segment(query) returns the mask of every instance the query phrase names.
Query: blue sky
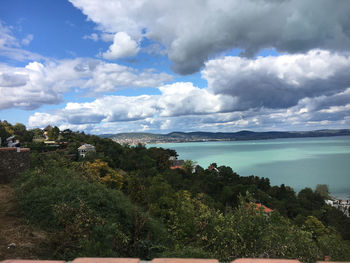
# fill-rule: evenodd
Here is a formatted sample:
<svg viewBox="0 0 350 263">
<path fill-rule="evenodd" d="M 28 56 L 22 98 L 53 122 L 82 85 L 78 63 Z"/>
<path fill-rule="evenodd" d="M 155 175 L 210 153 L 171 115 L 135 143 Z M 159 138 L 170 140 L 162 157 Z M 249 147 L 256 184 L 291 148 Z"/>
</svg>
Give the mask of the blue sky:
<svg viewBox="0 0 350 263">
<path fill-rule="evenodd" d="M 258 131 L 271 130 L 305 130 L 350 127 L 350 17 L 350 5 L 347 0 L 333 1 L 329 0 L 315 1 L 292 0 L 279 3 L 271 0 L 224 1 L 218 0 L 199 1 L 121 0 L 73 0 L 69 1 L 25 0 L 3 0 L 0 6 L 0 120 L 7 120 L 12 123 L 21 122 L 32 128 L 45 126 L 49 124 L 95 134 L 139 131 L 164 133 L 172 131 L 235 131 L 246 129 Z"/>
</svg>

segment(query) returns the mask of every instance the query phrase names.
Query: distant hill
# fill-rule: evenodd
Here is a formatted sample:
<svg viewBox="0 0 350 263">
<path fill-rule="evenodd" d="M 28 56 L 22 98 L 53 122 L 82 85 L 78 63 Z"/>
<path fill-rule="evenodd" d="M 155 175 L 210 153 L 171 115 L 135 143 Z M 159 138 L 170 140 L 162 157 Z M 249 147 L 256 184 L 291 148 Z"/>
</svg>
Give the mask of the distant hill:
<svg viewBox="0 0 350 263">
<path fill-rule="evenodd" d="M 212 141 L 218 141 L 249 140 L 275 139 L 280 138 L 291 138 L 314 137 L 343 136 L 350 135 L 350 129 L 324 129 L 326 130 L 302 131 L 292 131 L 282 132 L 278 131 L 256 132 L 245 130 L 237 132 L 173 132 L 166 134 L 140 133 L 130 133 L 108 134 L 100 135 L 100 137 L 109 138 L 121 143 L 155 143 L 178 142 Z"/>
</svg>

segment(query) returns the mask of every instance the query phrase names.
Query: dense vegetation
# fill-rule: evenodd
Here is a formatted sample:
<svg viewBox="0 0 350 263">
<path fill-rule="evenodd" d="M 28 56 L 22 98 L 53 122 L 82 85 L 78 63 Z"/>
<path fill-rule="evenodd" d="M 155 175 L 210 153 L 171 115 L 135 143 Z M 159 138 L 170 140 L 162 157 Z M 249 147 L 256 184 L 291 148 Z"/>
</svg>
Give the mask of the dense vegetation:
<svg viewBox="0 0 350 263">
<path fill-rule="evenodd" d="M 206 169 L 199 167 L 193 173 L 190 161 L 185 163 L 184 169 L 169 170 L 169 157 L 177 154 L 173 151 L 160 148 L 145 148 L 142 144 L 134 147 L 120 145 L 108 139 L 65 130 L 61 132 L 55 139 L 65 142 L 56 147 L 50 147 L 41 142 L 21 141 L 31 148 L 31 169 L 25 173 L 14 183 L 21 211 L 31 224 L 39 226 L 52 234 L 42 258 L 51 258 L 70 259 L 81 256 L 140 257 L 146 259 L 157 257 L 186 257 L 217 258 L 225 261 L 240 257 L 296 258 L 304 262 L 312 262 L 330 255 L 331 260 L 350 260 L 350 219 L 344 216 L 340 211 L 325 204 L 324 200 L 327 196 L 327 189 L 320 187 L 315 191 L 309 188 L 304 189 L 297 194 L 289 186 L 271 186 L 268 179 L 254 176 L 242 177 L 232 171 L 230 167 L 212 165 L 217 169 Z M 83 142 L 96 146 L 96 153 L 90 153 L 84 159 L 78 155 L 77 149 Z M 0 122 L 0 132 L 15 133 L 15 128 L 6 122 L 7 128 Z M 264 212 L 263 208 L 257 208 L 256 202 L 275 210 L 271 213 Z M 39 131 L 22 131 L 22 135 L 28 133 L 38 136 Z"/>
</svg>

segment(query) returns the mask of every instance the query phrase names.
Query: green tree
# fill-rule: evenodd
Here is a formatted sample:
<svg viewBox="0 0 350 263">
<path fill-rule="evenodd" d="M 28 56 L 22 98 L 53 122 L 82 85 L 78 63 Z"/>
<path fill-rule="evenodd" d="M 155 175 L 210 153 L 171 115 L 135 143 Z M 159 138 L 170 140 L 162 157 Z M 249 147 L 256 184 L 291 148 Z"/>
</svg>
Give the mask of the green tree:
<svg viewBox="0 0 350 263">
<path fill-rule="evenodd" d="M 320 195 L 325 199 L 329 199 L 330 198 L 329 194 L 329 190 L 328 185 L 324 184 L 318 184 L 315 189 L 315 193 L 319 194 Z"/>
<path fill-rule="evenodd" d="M 304 224 L 304 229 L 312 233 L 314 239 L 316 240 L 323 235 L 327 234 L 327 230 L 326 228 L 321 221 L 319 221 L 316 217 L 312 216 L 308 216 Z"/>
<path fill-rule="evenodd" d="M 311 233 L 301 230 L 277 212 L 268 215 L 261 209 L 257 209 L 250 195 L 248 195 L 248 204 L 245 198 L 241 197 L 239 206 L 234 210 L 229 211 L 224 214 L 220 214 L 214 218 L 214 232 L 208 239 L 210 251 L 219 259 L 225 261 L 229 261 L 238 257 L 255 257 L 278 258 L 296 258 L 303 262 L 311 262 L 319 258 L 320 253 L 315 241 L 312 238 Z"/>
<path fill-rule="evenodd" d="M 0 147 L 2 146 L 6 146 L 6 138 L 10 137 L 11 135 L 8 130 L 7 127 L 7 121 L 6 124 L 4 120 L 4 122 L 0 121 L 0 134 L 1 142 Z"/>
<path fill-rule="evenodd" d="M 188 191 L 178 191 L 176 195 L 175 207 L 169 210 L 169 215 L 168 226 L 169 232 L 175 240 L 175 250 L 181 250 L 187 247 L 205 247 L 209 238 L 209 234 L 213 225 L 211 224 L 212 220 L 216 215 L 215 211 L 207 206 L 203 201 L 204 196 L 201 194 L 193 198 Z"/>
<path fill-rule="evenodd" d="M 56 126 L 54 127 L 50 130 L 49 130 L 47 134 L 49 139 L 49 140 L 53 140 L 54 141 L 58 139 L 60 132 L 59 128 Z"/>
<path fill-rule="evenodd" d="M 35 139 L 42 139 L 43 137 L 43 130 L 39 128 L 35 128 L 35 129 L 28 130 L 32 132 Z"/>
<path fill-rule="evenodd" d="M 191 160 L 187 160 L 185 161 L 183 166 L 188 173 L 192 173 L 192 170 L 195 164 L 195 162 Z"/>
<path fill-rule="evenodd" d="M 17 137 L 18 139 L 21 143 L 25 143 L 32 142 L 34 135 L 35 134 L 31 131 L 27 131 L 26 126 L 20 123 L 16 123 L 13 127 L 14 131 L 14 133 Z"/>
</svg>

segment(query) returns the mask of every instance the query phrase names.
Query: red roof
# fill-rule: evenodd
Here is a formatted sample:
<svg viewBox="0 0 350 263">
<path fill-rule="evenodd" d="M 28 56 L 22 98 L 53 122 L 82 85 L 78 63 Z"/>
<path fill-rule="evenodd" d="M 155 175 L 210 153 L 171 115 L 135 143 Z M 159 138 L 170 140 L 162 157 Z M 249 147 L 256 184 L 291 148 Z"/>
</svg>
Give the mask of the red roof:
<svg viewBox="0 0 350 263">
<path fill-rule="evenodd" d="M 176 169 L 184 169 L 182 170 L 186 169 L 182 166 L 172 166 L 169 168 L 173 170 Z"/>
<path fill-rule="evenodd" d="M 262 207 L 264 211 L 264 212 L 269 213 L 275 211 L 259 203 L 255 203 L 256 207 L 256 209 L 260 209 Z"/>
</svg>

